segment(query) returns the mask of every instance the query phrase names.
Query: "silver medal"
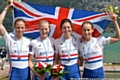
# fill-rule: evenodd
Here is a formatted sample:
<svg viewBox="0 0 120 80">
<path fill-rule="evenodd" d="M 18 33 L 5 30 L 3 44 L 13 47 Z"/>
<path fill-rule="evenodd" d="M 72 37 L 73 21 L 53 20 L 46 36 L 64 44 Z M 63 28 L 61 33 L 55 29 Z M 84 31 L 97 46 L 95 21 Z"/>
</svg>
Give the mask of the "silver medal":
<svg viewBox="0 0 120 80">
<path fill-rule="evenodd" d="M 47 57 L 46 59 L 47 63 L 49 60 Z"/>
<path fill-rule="evenodd" d="M 70 58 L 68 58 L 68 63 L 70 60 Z"/>
<path fill-rule="evenodd" d="M 88 59 L 87 60 L 86 58 L 85 63 L 88 63 Z"/>
<path fill-rule="evenodd" d="M 18 56 L 18 60 L 21 60 L 20 56 Z"/>
</svg>

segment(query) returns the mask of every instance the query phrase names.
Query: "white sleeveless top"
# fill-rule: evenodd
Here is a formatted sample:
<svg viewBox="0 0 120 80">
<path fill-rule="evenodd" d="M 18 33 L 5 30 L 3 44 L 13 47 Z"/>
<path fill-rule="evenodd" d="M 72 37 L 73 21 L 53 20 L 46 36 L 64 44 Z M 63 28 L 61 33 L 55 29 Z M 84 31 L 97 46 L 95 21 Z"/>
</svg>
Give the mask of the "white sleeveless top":
<svg viewBox="0 0 120 80">
<path fill-rule="evenodd" d="M 28 67 L 28 55 L 32 53 L 29 51 L 29 48 L 30 40 L 24 37 L 23 36 L 22 40 L 17 40 L 14 34 L 12 35 L 7 34 L 9 33 L 5 33 L 5 35 L 3 37 L 6 43 L 6 47 L 8 48 L 8 52 L 10 57 L 10 63 L 12 67 L 19 68 L 23 69 L 24 68 Z M 21 50 L 20 55 L 18 55 L 18 51 L 20 51 L 20 46 L 21 48 Z M 17 58 L 20 56 L 20 60 Z M 21 45 L 21 43 L 23 43 L 22 46 Z M 23 42 L 22 41 L 23 39 Z"/>
<path fill-rule="evenodd" d="M 36 61 L 41 62 L 47 62 L 49 64 L 53 64 L 54 54 L 54 39 L 52 38 L 48 38 L 42 41 L 40 37 L 37 38 L 31 41 L 31 44 L 33 53 L 35 53 Z M 48 61 L 47 59 L 48 57 Z"/>
<path fill-rule="evenodd" d="M 110 37 L 106 38 L 101 36 L 97 38 L 94 38 L 92 37 L 91 41 L 87 42 L 87 43 L 84 41 L 80 43 L 79 48 L 82 55 L 84 59 L 84 67 L 88 69 L 93 70 L 99 68 L 103 66 L 103 49 L 105 44 L 109 44 L 110 42 Z"/>
<path fill-rule="evenodd" d="M 65 40 L 63 36 L 62 36 L 56 40 L 55 43 L 55 53 L 60 55 L 61 63 L 63 65 L 71 66 L 72 65 L 76 64 L 78 59 L 78 46 L 79 40 L 77 38 L 73 37 L 69 38 L 71 39 Z M 70 58 L 70 62 L 69 60 Z"/>
</svg>

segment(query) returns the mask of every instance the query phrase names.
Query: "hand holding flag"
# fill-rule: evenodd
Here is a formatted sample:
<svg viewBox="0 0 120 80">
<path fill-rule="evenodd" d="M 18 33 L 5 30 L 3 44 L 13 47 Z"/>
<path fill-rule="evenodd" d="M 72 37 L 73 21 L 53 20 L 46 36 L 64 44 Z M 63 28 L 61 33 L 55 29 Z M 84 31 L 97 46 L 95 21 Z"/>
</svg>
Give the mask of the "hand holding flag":
<svg viewBox="0 0 120 80">
<path fill-rule="evenodd" d="M 79 35 L 81 36 L 82 35 L 81 28 L 82 30 L 81 26 L 84 21 L 89 21 L 93 23 L 94 25 L 94 29 L 93 36 L 96 37 L 100 36 L 100 35 L 104 30 L 107 26 L 111 20 L 111 18 L 107 15 L 109 14 L 98 12 L 89 11 L 83 10 L 79 10 L 70 8 L 66 8 L 57 6 L 46 6 L 38 4 L 35 4 L 23 2 L 13 2 L 14 10 L 14 15 L 13 20 L 15 20 L 19 18 L 21 18 L 25 20 L 26 22 L 26 31 L 24 32 L 24 36 L 34 39 L 38 37 L 39 36 L 40 36 L 39 30 L 38 27 L 39 22 L 44 19 L 49 21 L 50 23 L 50 28 L 49 37 L 58 38 L 62 35 L 62 31 L 60 29 L 60 24 L 61 20 L 68 18 L 69 19 L 72 21 L 74 27 L 74 31 Z"/>
<path fill-rule="evenodd" d="M 12 11 L 13 13 L 13 6 L 10 5 L 12 5 L 13 1 L 20 2 L 22 1 L 20 0 L 6 0 L 8 1 L 3 3 L 5 4 L 8 3 L 6 4 L 11 6 L 9 9 L 11 13 Z"/>
</svg>

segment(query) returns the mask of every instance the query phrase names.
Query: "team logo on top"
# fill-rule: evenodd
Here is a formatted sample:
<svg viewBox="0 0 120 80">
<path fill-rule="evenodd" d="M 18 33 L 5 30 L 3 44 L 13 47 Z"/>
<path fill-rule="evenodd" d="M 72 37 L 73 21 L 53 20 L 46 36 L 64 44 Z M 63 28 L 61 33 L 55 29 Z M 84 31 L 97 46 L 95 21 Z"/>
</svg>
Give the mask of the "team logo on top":
<svg viewBox="0 0 120 80">
<path fill-rule="evenodd" d="M 16 50 L 13 51 L 16 52 Z"/>
<path fill-rule="evenodd" d="M 76 48 L 76 44 L 72 44 L 75 46 Z"/>
<path fill-rule="evenodd" d="M 81 48 L 84 49 L 84 48 L 85 47 Z"/>
<path fill-rule="evenodd" d="M 94 48 L 97 49 L 98 47 L 99 46 L 95 45 Z"/>
<path fill-rule="evenodd" d="M 38 46 L 41 47 L 41 45 Z"/>
<path fill-rule="evenodd" d="M 42 55 L 41 51 L 40 54 L 41 55 Z"/>
<path fill-rule="evenodd" d="M 45 55 L 47 53 L 45 52 L 40 52 L 39 55 Z"/>
<path fill-rule="evenodd" d="M 63 44 L 62 42 L 61 45 Z"/>
<path fill-rule="evenodd" d="M 86 56 L 85 53 L 84 56 Z"/>
<path fill-rule="evenodd" d="M 93 52 L 91 53 L 93 54 L 97 54 L 99 52 L 97 51 Z"/>
</svg>

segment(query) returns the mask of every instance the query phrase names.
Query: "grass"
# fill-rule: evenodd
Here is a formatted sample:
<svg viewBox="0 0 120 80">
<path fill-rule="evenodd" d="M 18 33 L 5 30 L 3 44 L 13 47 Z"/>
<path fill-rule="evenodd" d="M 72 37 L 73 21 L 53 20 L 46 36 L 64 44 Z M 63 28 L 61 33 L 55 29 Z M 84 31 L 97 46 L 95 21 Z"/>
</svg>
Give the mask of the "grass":
<svg viewBox="0 0 120 80">
<path fill-rule="evenodd" d="M 120 64 L 114 64 L 110 63 L 108 64 L 104 64 L 104 66 L 120 66 Z"/>
<path fill-rule="evenodd" d="M 105 74 L 106 78 L 120 78 L 120 73 L 107 73 Z"/>
</svg>

